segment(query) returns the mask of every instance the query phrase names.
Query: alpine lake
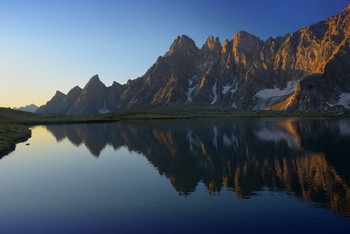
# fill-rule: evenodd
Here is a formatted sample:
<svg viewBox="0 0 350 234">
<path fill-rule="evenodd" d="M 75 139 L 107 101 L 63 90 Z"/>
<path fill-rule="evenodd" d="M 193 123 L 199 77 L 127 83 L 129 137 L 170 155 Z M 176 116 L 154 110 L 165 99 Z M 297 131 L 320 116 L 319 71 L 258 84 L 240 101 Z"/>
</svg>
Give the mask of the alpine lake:
<svg viewBox="0 0 350 234">
<path fill-rule="evenodd" d="M 50 125 L 32 127 L 32 137 L 26 142 L 18 144 L 16 150 L 0 160 L 0 233 L 235 233 L 350 233 L 350 118 L 219 118 L 209 119 L 123 121 L 111 123 Z"/>
</svg>

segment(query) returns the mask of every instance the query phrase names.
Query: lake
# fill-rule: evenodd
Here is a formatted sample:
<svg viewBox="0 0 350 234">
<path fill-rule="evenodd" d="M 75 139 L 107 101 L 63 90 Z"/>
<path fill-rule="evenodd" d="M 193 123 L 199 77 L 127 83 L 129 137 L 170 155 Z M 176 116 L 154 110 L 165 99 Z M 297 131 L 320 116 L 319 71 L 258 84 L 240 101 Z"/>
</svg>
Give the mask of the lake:
<svg viewBox="0 0 350 234">
<path fill-rule="evenodd" d="M 27 142 L 18 144 L 16 150 L 0 160 L 0 233 L 224 233 L 350 233 L 350 119 L 253 118 L 249 119 L 205 119 L 119 122 L 115 123 L 36 126 L 32 128 L 32 137 Z"/>
</svg>

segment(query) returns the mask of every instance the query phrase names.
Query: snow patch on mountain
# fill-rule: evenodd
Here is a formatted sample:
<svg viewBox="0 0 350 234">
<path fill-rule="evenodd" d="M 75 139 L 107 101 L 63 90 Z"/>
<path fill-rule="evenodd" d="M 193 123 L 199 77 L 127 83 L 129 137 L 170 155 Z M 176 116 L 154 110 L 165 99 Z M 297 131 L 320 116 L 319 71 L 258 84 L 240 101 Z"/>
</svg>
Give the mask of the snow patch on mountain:
<svg viewBox="0 0 350 234">
<path fill-rule="evenodd" d="M 104 107 L 101 109 L 99 109 L 99 114 L 105 114 L 113 112 L 111 111 L 108 109 L 107 110 L 106 103 L 104 100 Z"/>
<path fill-rule="evenodd" d="M 326 103 L 329 107 L 333 107 L 339 105 L 344 107 L 348 109 L 350 108 L 350 93 L 343 93 L 339 95 L 339 99 L 337 103 L 333 104 L 332 104 L 328 102 Z"/>
<path fill-rule="evenodd" d="M 226 85 L 228 86 L 223 86 L 223 89 L 222 94 L 224 95 L 232 88 L 232 84 L 231 86 Z"/>
<path fill-rule="evenodd" d="M 212 100 L 211 104 L 215 104 L 216 103 L 218 99 L 217 88 L 217 79 L 216 81 L 212 88 L 213 93 L 214 97 L 213 95 L 213 102 Z"/>
<path fill-rule="evenodd" d="M 298 82 L 299 81 L 288 81 L 287 83 L 287 87 L 284 89 L 277 88 L 275 85 L 273 89 L 264 89 L 257 92 L 254 96 L 254 97 L 263 99 L 267 99 L 276 97 L 280 97 L 292 94 L 294 91 Z"/>
<path fill-rule="evenodd" d="M 236 92 L 238 89 L 238 82 L 236 83 L 234 88 L 230 90 L 232 96 L 235 92 L 236 94 Z"/>
<path fill-rule="evenodd" d="M 340 105 L 345 107 L 346 108 L 350 108 L 350 93 L 342 93 L 339 97 L 339 99 L 337 103 L 336 104 L 336 105 Z"/>
<path fill-rule="evenodd" d="M 231 85 L 227 85 L 223 86 L 222 94 L 225 95 L 229 90 L 233 95 L 237 90 L 238 83 L 234 83 Z"/>
<path fill-rule="evenodd" d="M 191 79 L 193 79 L 197 76 L 193 76 L 190 80 L 189 78 L 189 87 L 187 92 L 186 93 L 187 98 L 187 102 L 192 102 L 192 93 L 196 88 L 198 85 L 197 83 L 194 87 L 191 88 L 192 84 L 193 84 L 193 80 Z"/>
</svg>

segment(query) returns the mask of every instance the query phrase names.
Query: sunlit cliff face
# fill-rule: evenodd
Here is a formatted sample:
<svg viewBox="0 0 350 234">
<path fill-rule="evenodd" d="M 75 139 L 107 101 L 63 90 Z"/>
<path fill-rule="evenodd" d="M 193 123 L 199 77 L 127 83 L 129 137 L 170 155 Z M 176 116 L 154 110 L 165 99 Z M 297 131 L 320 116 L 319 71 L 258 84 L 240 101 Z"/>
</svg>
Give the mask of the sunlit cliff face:
<svg viewBox="0 0 350 234">
<path fill-rule="evenodd" d="M 74 145 L 85 144 L 94 156 L 98 157 L 102 149 L 108 144 L 117 149 L 121 146 L 125 146 L 131 151 L 142 153 L 154 166 L 159 172 L 167 177 L 177 192 L 187 195 L 196 190 L 196 186 L 201 182 L 205 184 L 209 194 L 218 194 L 223 188 L 231 190 L 239 197 L 248 198 L 265 187 L 286 191 L 303 199 L 312 201 L 330 208 L 347 216 L 350 216 L 350 189 L 349 184 L 350 178 L 347 174 L 349 164 L 346 163 L 347 148 L 350 141 L 350 122 L 346 120 L 315 120 L 281 119 L 237 120 L 218 119 L 218 120 L 157 121 L 130 123 L 122 123 L 95 125 L 81 125 L 47 126 L 47 128 L 59 141 L 67 137 Z"/>
<path fill-rule="evenodd" d="M 83 89 L 72 89 L 68 94 L 58 93 L 45 105 L 37 109 L 40 114 L 92 115 L 123 111 L 130 108 L 158 104 L 178 103 L 191 107 L 193 103 L 204 107 L 213 106 L 242 110 L 264 110 L 268 109 L 277 110 L 304 111 L 338 111 L 343 108 L 350 109 L 350 63 L 349 59 L 350 49 L 350 11 L 348 7 L 341 12 L 324 20 L 282 36 L 265 40 L 244 31 L 237 32 L 233 37 L 221 43 L 218 37 L 209 36 L 204 44 L 198 47 L 190 37 L 183 35 L 177 37 L 163 56 L 159 56 L 155 63 L 146 71 L 144 75 L 133 80 L 128 80 L 127 84 L 123 85 L 114 82 L 112 86 L 106 87 L 97 76 L 92 77 Z"/>
</svg>

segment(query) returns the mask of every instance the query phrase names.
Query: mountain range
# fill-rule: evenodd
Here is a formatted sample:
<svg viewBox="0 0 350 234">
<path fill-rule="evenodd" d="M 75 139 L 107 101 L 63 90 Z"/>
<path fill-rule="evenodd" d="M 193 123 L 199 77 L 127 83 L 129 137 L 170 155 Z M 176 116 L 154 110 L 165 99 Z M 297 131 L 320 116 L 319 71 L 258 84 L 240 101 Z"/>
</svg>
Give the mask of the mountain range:
<svg viewBox="0 0 350 234">
<path fill-rule="evenodd" d="M 23 106 L 18 108 L 14 108 L 12 109 L 28 112 L 35 113 L 39 107 L 34 104 L 30 104 L 30 105 Z"/>
<path fill-rule="evenodd" d="M 210 36 L 202 47 L 198 48 L 193 40 L 187 36 L 183 35 L 176 38 L 164 56 L 160 56 L 143 76 L 129 81 L 123 85 L 115 82 L 109 87 L 105 86 L 96 75 L 92 77 L 83 89 L 77 86 L 66 94 L 57 91 L 52 99 L 38 109 L 37 113 L 48 114 L 88 115 L 122 111 L 134 107 L 153 104 L 175 103 L 210 105 L 240 110 L 256 110 L 321 111 L 325 110 L 350 108 L 350 5 L 336 15 L 287 35 L 275 38 L 269 38 L 265 41 L 243 30 L 235 34 L 232 40 L 225 40 L 222 44 L 217 37 Z"/>
</svg>

